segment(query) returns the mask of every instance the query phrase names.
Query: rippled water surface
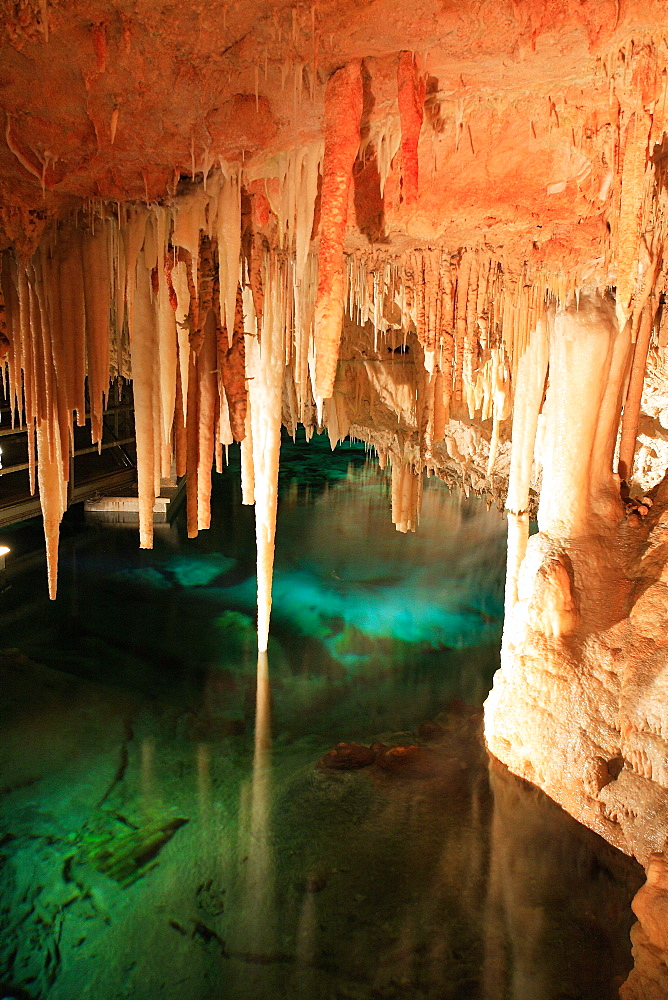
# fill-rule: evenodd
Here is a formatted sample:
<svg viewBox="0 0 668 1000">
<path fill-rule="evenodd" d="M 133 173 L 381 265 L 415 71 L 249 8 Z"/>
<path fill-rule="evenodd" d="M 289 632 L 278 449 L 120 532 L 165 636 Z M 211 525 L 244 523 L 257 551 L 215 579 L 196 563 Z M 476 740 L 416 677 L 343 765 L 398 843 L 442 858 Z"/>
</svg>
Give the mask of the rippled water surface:
<svg viewBox="0 0 668 1000">
<path fill-rule="evenodd" d="M 630 900 L 639 883 L 637 867 L 487 757 L 480 735 L 480 709 L 497 665 L 501 631 L 505 522 L 478 500 L 451 496 L 441 482 L 427 481 L 419 532 L 401 536 L 391 525 L 388 477 L 356 447 L 336 450 L 319 440 L 283 447 L 273 614 L 268 657 L 258 660 L 254 636 L 254 545 L 252 508 L 242 508 L 236 468 L 215 480 L 212 529 L 187 542 L 183 517 L 157 533 L 153 552 L 139 551 L 136 530 L 86 525 L 71 511 L 63 532 L 58 602 L 48 604 L 38 522 L 5 534 L 13 552 L 1 585 L 0 724 L 0 994 L 18 998 L 180 1000 L 291 998 L 468 998 L 538 1000 L 613 998 L 630 965 Z M 340 740 L 374 746 L 364 767 L 342 770 L 317 764 Z"/>
</svg>

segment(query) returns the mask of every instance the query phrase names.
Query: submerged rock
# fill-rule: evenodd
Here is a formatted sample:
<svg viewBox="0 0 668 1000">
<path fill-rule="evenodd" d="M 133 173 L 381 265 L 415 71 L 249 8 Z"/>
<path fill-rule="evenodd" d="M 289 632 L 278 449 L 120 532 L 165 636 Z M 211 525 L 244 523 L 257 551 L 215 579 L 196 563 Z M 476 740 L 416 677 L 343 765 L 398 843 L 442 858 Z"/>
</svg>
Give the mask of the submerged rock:
<svg viewBox="0 0 668 1000">
<path fill-rule="evenodd" d="M 94 868 L 118 882 L 125 889 L 148 871 L 165 845 L 181 827 L 189 821 L 186 817 L 163 818 L 144 823 L 139 829 L 123 830 L 115 829 L 97 836 L 89 832 L 83 847 L 83 854 Z"/>
<path fill-rule="evenodd" d="M 401 745 L 388 748 L 385 752 L 378 755 L 375 763 L 383 770 L 394 774 L 412 778 L 431 777 L 435 775 L 437 760 L 435 753 L 427 748 L 416 745 Z"/>
<path fill-rule="evenodd" d="M 418 725 L 416 732 L 419 739 L 424 742 L 441 742 L 445 737 L 445 729 L 436 721 L 428 721 Z"/>
<path fill-rule="evenodd" d="M 362 768 L 373 764 L 376 759 L 376 752 L 371 748 L 355 743 L 340 743 L 320 758 L 317 765 L 319 768 L 333 770 L 353 770 Z"/>
</svg>

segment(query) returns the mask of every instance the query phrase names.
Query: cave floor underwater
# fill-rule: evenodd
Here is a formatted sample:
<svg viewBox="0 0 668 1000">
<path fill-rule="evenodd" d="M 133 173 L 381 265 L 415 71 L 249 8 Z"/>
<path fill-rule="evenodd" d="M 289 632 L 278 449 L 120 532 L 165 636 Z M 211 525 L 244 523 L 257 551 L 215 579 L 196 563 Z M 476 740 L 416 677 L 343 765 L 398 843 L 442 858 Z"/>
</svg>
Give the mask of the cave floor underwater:
<svg viewBox="0 0 668 1000">
<path fill-rule="evenodd" d="M 254 619 L 255 575 L 252 507 L 243 507 L 235 468 L 215 478 L 212 529 L 187 542 L 183 515 L 157 532 L 154 551 L 139 551 L 135 529 L 86 524 L 77 509 L 68 513 L 62 534 L 58 599 L 48 602 L 38 520 L 15 528 L 0 600 L 0 994 L 17 1000 L 258 998 L 444 1000 L 612 1000 L 631 967 L 631 899 L 643 881 L 643 870 L 489 757 L 481 736 L 481 707 L 499 660 L 505 563 L 505 520 L 478 500 L 451 495 L 440 481 L 426 481 L 419 531 L 401 536 L 390 522 L 389 478 L 359 445 L 330 451 L 326 439 L 283 443 L 271 636 L 267 658 L 257 657 Z M 354 760 L 365 767 L 336 768 L 344 754 L 327 753 L 340 741 L 378 747 Z"/>
</svg>

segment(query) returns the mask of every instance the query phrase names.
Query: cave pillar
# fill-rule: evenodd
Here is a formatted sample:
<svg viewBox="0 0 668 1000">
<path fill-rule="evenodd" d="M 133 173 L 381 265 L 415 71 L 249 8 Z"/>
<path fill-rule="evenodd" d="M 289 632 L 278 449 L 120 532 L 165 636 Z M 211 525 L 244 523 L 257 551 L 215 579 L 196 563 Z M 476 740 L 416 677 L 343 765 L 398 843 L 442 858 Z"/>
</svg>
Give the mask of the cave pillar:
<svg viewBox="0 0 668 1000">
<path fill-rule="evenodd" d="M 628 614 L 629 586 L 619 559 L 615 536 L 624 514 L 613 462 L 622 395 L 631 349 L 630 328 L 619 329 L 613 300 L 597 292 L 584 294 L 546 316 L 546 329 L 534 331 L 526 352 L 526 373 L 522 382 L 522 359 L 518 364 L 509 503 L 509 573 L 501 664 L 485 707 L 485 734 L 490 751 L 517 774 L 539 785 L 577 818 L 601 832 L 603 821 L 600 805 L 582 792 L 585 784 L 593 792 L 606 780 L 605 764 L 618 756 L 620 739 L 617 724 L 618 681 L 611 672 L 588 689 L 585 642 L 590 631 L 608 628 Z M 538 517 L 539 532 L 525 543 L 529 455 L 532 455 L 547 361 L 547 382 L 536 457 L 542 466 L 542 484 Z M 512 470 L 522 469 L 523 491 L 516 492 Z M 623 836 L 608 837 L 620 846 Z M 592 727 L 592 714 L 599 716 Z"/>
<path fill-rule="evenodd" d="M 642 531 L 625 513 L 614 463 L 622 400 L 631 354 L 630 322 L 620 329 L 612 299 L 594 292 L 558 309 L 548 318 L 549 360 L 536 457 L 543 469 L 537 533 L 518 549 L 518 526 L 511 517 L 509 527 L 509 573 L 501 664 L 485 706 L 485 733 L 489 750 L 516 774 L 536 784 L 576 818 L 647 867 L 647 883 L 633 901 L 639 921 L 632 932 L 635 968 L 620 994 L 626 1000 L 658 1000 L 668 989 L 668 570 L 668 478 L 655 492 L 651 515 Z M 522 392 L 517 439 L 514 420 L 511 468 L 526 467 L 538 382 L 522 384 L 520 362 L 515 394 Z M 522 502 L 509 488 L 509 511 Z"/>
</svg>

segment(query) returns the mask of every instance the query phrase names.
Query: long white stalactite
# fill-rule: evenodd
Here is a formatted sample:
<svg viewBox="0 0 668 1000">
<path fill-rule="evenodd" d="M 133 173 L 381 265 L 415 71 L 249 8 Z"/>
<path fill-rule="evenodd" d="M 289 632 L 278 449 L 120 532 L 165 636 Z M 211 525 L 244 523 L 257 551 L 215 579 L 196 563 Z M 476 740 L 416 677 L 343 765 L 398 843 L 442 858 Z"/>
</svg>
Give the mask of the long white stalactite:
<svg viewBox="0 0 668 1000">
<path fill-rule="evenodd" d="M 263 277 L 266 290 L 261 339 L 251 334 L 246 336 L 246 355 L 250 394 L 257 558 L 257 627 L 259 652 L 266 652 L 268 643 L 276 522 L 281 426 L 281 400 L 285 362 L 285 288 L 282 271 L 271 258 L 266 258 Z"/>
<path fill-rule="evenodd" d="M 510 612 L 517 598 L 517 580 L 520 566 L 525 554 L 529 531 L 529 499 L 536 432 L 544 394 L 549 352 L 548 322 L 546 316 L 539 320 L 530 335 L 528 345 L 518 362 L 514 390 L 511 461 L 506 505 L 508 525 L 508 545 L 505 606 L 506 614 Z"/>
</svg>

